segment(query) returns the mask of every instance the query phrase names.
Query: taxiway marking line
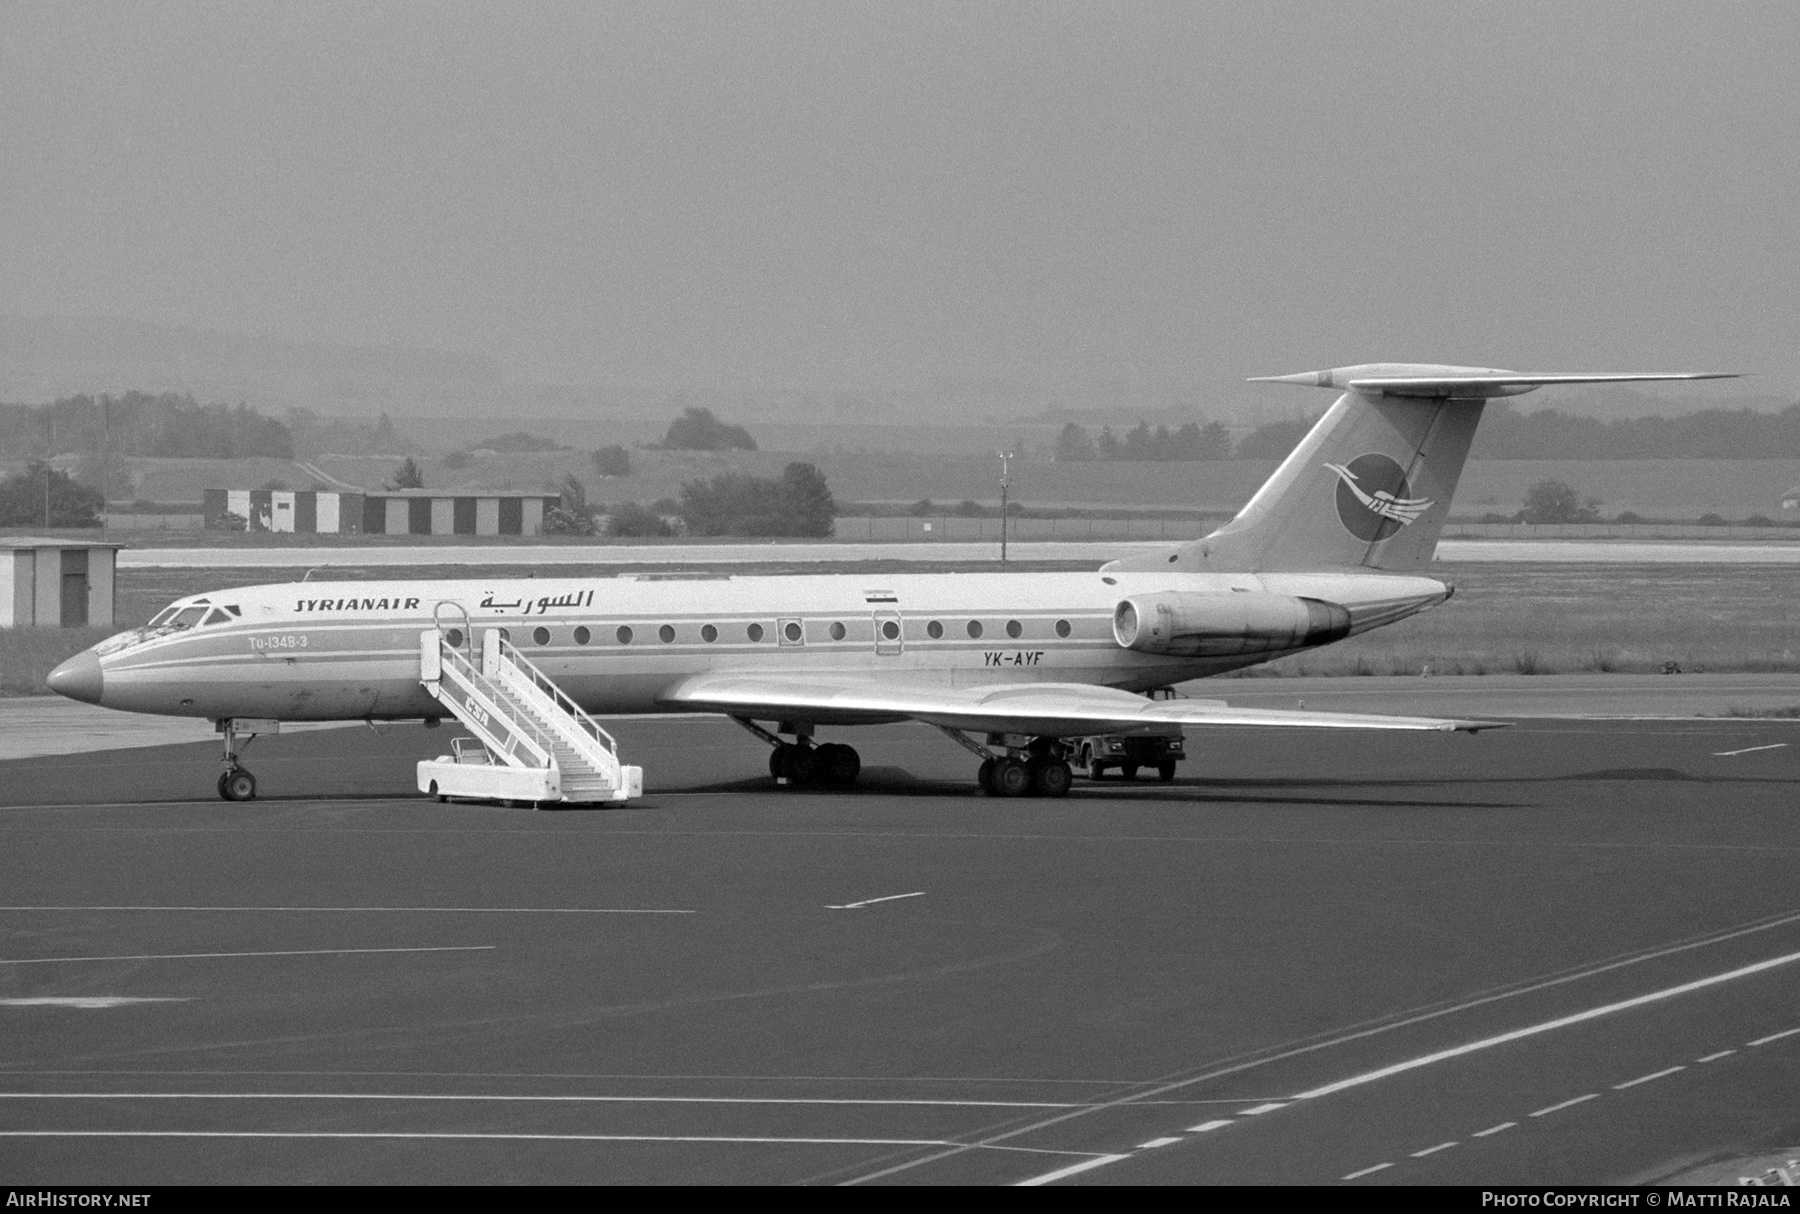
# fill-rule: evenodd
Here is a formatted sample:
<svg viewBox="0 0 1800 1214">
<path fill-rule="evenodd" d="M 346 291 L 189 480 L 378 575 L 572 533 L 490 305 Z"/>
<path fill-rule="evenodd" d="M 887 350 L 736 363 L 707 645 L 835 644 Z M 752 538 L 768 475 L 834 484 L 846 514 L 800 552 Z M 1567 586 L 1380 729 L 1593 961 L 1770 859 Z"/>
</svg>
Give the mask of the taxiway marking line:
<svg viewBox="0 0 1800 1214">
<path fill-rule="evenodd" d="M 1800 1027 L 1780 1032 L 1748 1042 L 1747 1046 L 1758 1046 L 1791 1036 L 1800 1034 Z"/>
<path fill-rule="evenodd" d="M 1512 1121 L 1508 1121 L 1494 1126 L 1484 1130 L 1473 1133 L 1471 1137 L 1481 1138 L 1493 1135 L 1508 1129 L 1513 1128 L 1519 1123 Z"/>
<path fill-rule="evenodd" d="M 58 1130 L 0 1130 L 0 1138 L 51 1138 L 72 1137 L 115 1138 L 286 1139 L 506 1140 L 515 1141 L 639 1142 L 719 1143 L 726 1144 L 899 1146 L 950 1146 L 949 1140 L 789 1137 L 562 1134 L 449 1132 L 210 1131 Z"/>
<path fill-rule="evenodd" d="M 1789 743 L 1776 743 L 1774 744 L 1762 745 L 1723 752 L 1712 752 L 1712 757 L 1730 757 L 1755 752 L 1787 747 Z"/>
<path fill-rule="evenodd" d="M 1502 1001 L 1509 1000 L 1666 957 L 1711 946 L 1800 922 L 1800 914 L 1791 912 L 1678 941 L 1673 944 L 1558 973 L 1518 986 L 1482 994 L 1458 1003 L 1422 1009 L 1402 1018 L 1352 1029 L 1334 1036 L 1309 1041 L 1263 1056 L 1218 1066 L 1191 1076 L 1158 1085 L 1149 1091 L 1071 1110 L 971 1143 L 960 1144 L 936 1153 L 860 1175 L 841 1183 L 854 1186 L 921 1167 L 969 1150 L 985 1148 L 1094 1112 L 1145 1102 L 1202 1083 L 1273 1063 L 1361 1040 Z M 1762 963 L 1764 968 L 1799 958 L 1797 954 Z M 1382 1075 L 1357 1076 L 1352 1082 L 1367 1082 Z M 1110 1157 L 1107 1163 L 1129 1158 L 1129 1154 Z M 1678 992 L 1672 991 L 1653 994 L 1649 999 Z"/>
<path fill-rule="evenodd" d="M 1454 1147 L 1459 1145 L 1458 1141 L 1449 1141 L 1412 1153 L 1412 1158 L 1422 1158 Z"/>
<path fill-rule="evenodd" d="M 1179 1137 L 1160 1137 L 1140 1144 L 1135 1149 L 1139 1150 L 1154 1149 L 1173 1144 L 1182 1141 Z"/>
<path fill-rule="evenodd" d="M 1665 1069 L 1614 1085 L 1612 1090 L 1625 1090 L 1676 1073 L 1685 1069 L 1684 1065 L 1676 1065 Z"/>
<path fill-rule="evenodd" d="M 1709 1063 L 1726 1057 L 1735 1053 L 1736 1049 L 1726 1049 L 1696 1059 L 1696 1063 Z"/>
<path fill-rule="evenodd" d="M 1397 1063 L 1298 1093 L 1294 1099 L 1315 1099 L 1461 1056 L 1725 983 L 1800 961 L 1800 951 L 1767 959 L 1736 969 L 1532 1025 Z"/>
<path fill-rule="evenodd" d="M 0 1100 L 277 1100 L 580 1103 L 674 1103 L 752 1105 L 894 1106 L 998 1108 L 1042 1108 L 1053 1109 L 1085 1107 L 1077 1103 L 909 1099 L 787 1098 L 672 1096 L 479 1094 L 337 1093 L 280 1092 L 0 1092 Z"/>
<path fill-rule="evenodd" d="M 1036 1187 L 1049 1184 L 1061 1179 L 1115 1162 L 1128 1157 L 1120 1154 L 1102 1155 L 1037 1176 L 1016 1182 L 1014 1187 Z"/>
<path fill-rule="evenodd" d="M 0 1006 L 17 1007 L 67 1007 L 91 1010 L 138 1004 L 182 1002 L 193 1001 L 192 997 L 76 996 L 51 997 L 0 998 Z"/>
<path fill-rule="evenodd" d="M 0 906 L 0 912 L 238 912 L 325 913 L 431 913 L 612 914 L 687 915 L 700 913 L 691 909 L 460 907 L 370 907 L 290 906 Z"/>
<path fill-rule="evenodd" d="M 1243 1115 L 1250 1116 L 1262 1115 L 1286 1107 L 1287 1102 L 1267 1102 L 1247 1109 L 1242 1110 Z"/>
<path fill-rule="evenodd" d="M 1598 1093 L 1592 1093 L 1567 1100 L 1530 1113 L 1531 1117 L 1541 1117 L 1598 1098 Z"/>
<path fill-rule="evenodd" d="M 458 951 L 490 951 L 498 946 L 442 946 L 387 948 L 297 950 L 217 953 L 101 956 L 12 959 L 0 958 L 0 965 L 73 962 L 159 960 L 164 959 L 203 959 L 331 955 L 407 953 Z"/>
<path fill-rule="evenodd" d="M 1393 1167 L 1391 1163 L 1384 1162 L 1346 1175 L 1341 1179 L 1347 1181 L 1357 1179 L 1388 1168 Z"/>
<path fill-rule="evenodd" d="M 926 891 L 917 891 L 905 894 L 885 896 L 841 905 L 826 905 L 824 909 L 858 909 L 879 903 L 924 896 Z"/>
<path fill-rule="evenodd" d="M 1215 1119 L 1189 1128 L 1188 1133 L 1205 1133 L 1234 1124 L 1231 1119 Z"/>
</svg>

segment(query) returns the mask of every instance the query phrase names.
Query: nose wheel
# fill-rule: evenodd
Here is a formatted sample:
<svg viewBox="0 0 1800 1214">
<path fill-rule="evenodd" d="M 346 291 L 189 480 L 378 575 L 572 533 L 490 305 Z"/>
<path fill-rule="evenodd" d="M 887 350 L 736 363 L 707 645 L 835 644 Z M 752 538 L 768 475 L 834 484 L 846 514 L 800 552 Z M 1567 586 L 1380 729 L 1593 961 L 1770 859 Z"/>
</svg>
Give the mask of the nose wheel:
<svg viewBox="0 0 1800 1214">
<path fill-rule="evenodd" d="M 247 801 L 255 798 L 257 786 L 256 777 L 248 770 L 240 767 L 221 772 L 217 785 L 220 798 L 229 801 Z"/>
</svg>

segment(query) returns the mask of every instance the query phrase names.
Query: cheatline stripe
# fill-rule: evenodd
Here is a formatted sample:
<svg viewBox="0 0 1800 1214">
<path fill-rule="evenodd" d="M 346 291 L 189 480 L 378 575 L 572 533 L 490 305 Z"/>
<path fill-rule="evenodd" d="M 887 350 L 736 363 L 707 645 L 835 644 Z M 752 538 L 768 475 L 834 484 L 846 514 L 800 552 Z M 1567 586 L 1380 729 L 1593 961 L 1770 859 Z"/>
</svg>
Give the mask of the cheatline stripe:
<svg viewBox="0 0 1800 1214">
<path fill-rule="evenodd" d="M 1297 1094 L 1295 1099 L 1311 1099 L 1324 1096 L 1464 1055 L 1710 987 L 1800 961 L 1800 951 L 1772 958 L 1733 970 L 1580 1012 L 1443 1050 L 1341 1080 Z"/>
</svg>

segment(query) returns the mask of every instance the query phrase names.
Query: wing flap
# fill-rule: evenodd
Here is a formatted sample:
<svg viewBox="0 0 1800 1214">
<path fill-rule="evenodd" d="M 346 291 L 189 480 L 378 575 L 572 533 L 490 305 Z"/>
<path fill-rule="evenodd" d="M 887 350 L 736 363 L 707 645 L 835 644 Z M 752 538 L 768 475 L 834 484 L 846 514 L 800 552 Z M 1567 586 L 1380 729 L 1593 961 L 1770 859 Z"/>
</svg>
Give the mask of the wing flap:
<svg viewBox="0 0 1800 1214">
<path fill-rule="evenodd" d="M 1505 722 L 1233 707 L 1221 700 L 1150 700 L 1129 692 L 1086 684 L 1049 683 L 1005 684 L 959 688 L 819 677 L 789 679 L 747 675 L 712 675 L 683 680 L 659 697 L 672 706 L 768 719 L 808 719 L 830 723 L 870 723 L 911 719 L 957 729 L 1059 736 L 1099 733 L 1166 732 L 1171 725 L 1249 726 L 1473 732 L 1505 726 Z"/>
</svg>

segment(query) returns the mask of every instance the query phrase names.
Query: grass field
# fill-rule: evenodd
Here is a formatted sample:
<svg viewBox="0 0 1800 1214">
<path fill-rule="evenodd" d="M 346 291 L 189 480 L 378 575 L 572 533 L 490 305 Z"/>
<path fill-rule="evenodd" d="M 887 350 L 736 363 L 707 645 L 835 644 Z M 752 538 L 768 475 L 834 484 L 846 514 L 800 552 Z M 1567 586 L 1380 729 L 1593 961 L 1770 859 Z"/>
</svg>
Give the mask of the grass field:
<svg viewBox="0 0 1800 1214">
<path fill-rule="evenodd" d="M 1351 640 L 1251 670 L 1243 676 L 1441 674 L 1654 673 L 1673 661 L 1685 672 L 1800 671 L 1800 571 L 1788 567 L 1440 564 L 1433 571 L 1458 586 L 1453 600 L 1434 611 Z M 119 579 L 120 627 L 135 626 L 176 597 L 249 581 L 299 580 L 298 570 L 126 570 Z M 59 662 L 106 636 L 108 629 L 56 630 L 0 630 L 0 695 L 44 694 L 44 677 Z M 396 572 L 405 578 L 517 576 L 517 570 L 426 566 Z M 834 569 L 845 573 L 923 571 L 928 567 L 871 561 Z M 622 570 L 572 567 L 557 576 L 612 576 Z M 802 572 L 805 567 L 735 567 L 742 573 Z M 1024 565 L 1016 569 L 1074 567 Z"/>
</svg>

